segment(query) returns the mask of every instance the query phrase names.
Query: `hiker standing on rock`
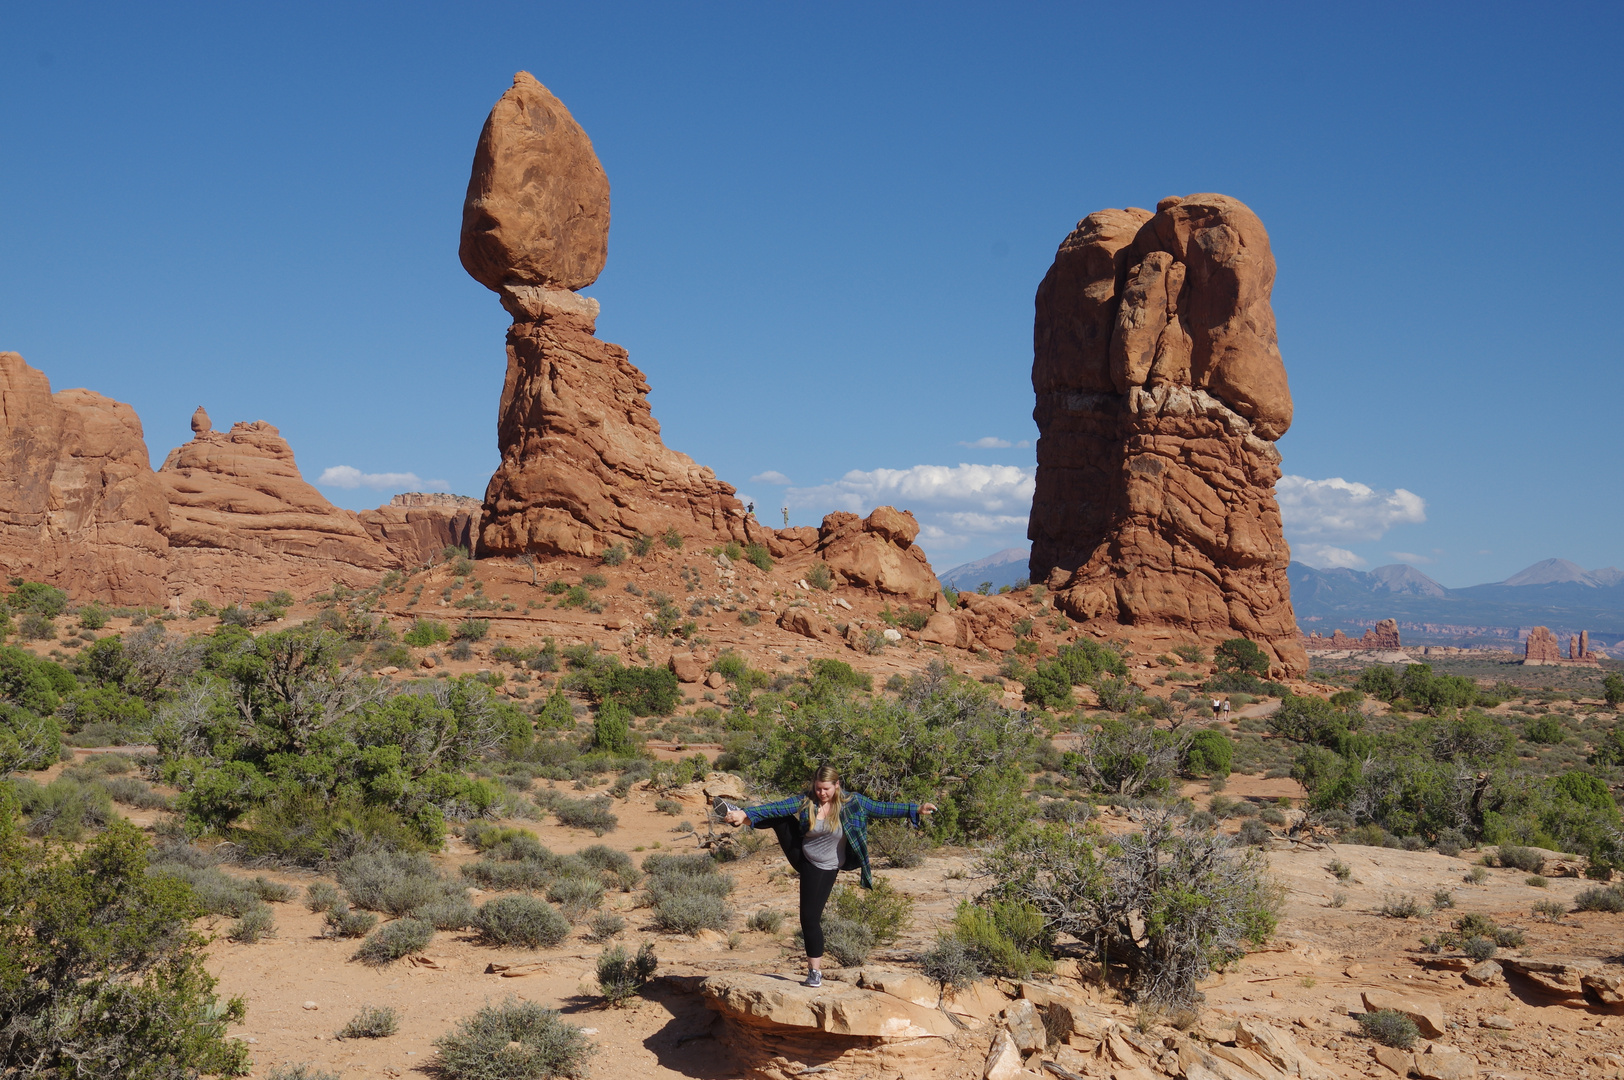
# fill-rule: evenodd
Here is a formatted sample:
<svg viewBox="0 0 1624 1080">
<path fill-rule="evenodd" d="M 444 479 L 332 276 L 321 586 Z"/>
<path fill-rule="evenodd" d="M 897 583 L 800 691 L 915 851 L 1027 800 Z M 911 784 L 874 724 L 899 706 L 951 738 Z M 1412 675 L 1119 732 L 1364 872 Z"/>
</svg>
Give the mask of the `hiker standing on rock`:
<svg viewBox="0 0 1624 1080">
<path fill-rule="evenodd" d="M 772 828 L 788 860 L 800 877 L 800 919 L 808 961 L 807 987 L 821 987 L 821 962 L 824 951 L 823 911 L 841 869 L 861 869 L 861 887 L 873 888 L 867 848 L 867 827 L 870 818 L 907 818 L 914 827 L 937 808 L 933 803 L 879 802 L 860 794 L 842 792 L 838 770 L 826 765 L 819 768 L 808 791 L 799 796 L 743 809 L 727 804 L 724 818 L 730 825 Z"/>
</svg>

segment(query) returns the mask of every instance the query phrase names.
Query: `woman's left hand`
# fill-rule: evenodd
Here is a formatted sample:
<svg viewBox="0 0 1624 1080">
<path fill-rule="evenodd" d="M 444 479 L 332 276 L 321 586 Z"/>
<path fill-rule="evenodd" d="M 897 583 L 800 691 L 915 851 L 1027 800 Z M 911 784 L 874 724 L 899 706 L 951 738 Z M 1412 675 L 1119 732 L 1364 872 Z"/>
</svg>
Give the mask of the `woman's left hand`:
<svg viewBox="0 0 1624 1080">
<path fill-rule="evenodd" d="M 927 816 L 935 811 L 937 808 L 936 804 L 927 802 L 921 805 L 919 812 L 921 816 Z"/>
</svg>

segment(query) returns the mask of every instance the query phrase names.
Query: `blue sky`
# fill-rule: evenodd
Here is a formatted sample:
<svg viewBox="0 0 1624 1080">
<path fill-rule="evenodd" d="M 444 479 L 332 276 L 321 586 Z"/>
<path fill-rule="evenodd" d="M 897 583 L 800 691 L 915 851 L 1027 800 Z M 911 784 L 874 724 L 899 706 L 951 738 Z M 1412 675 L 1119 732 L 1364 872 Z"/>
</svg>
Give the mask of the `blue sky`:
<svg viewBox="0 0 1624 1080">
<path fill-rule="evenodd" d="M 1621 13 L 1617 5 L 1118 5 L 400 4 L 380 5 L 5 5 L 0 22 L 0 348 L 18 350 L 59 388 L 85 385 L 137 407 L 156 463 L 187 437 L 190 412 L 203 403 L 217 424 L 265 418 L 289 437 L 305 475 L 338 504 L 360 509 L 429 482 L 479 496 L 493 467 L 506 314 L 456 261 L 457 234 L 471 153 L 485 114 L 521 67 L 557 92 L 591 136 L 612 184 L 613 222 L 598 330 L 646 371 L 668 444 L 717 469 L 772 520 L 786 503 L 796 524 L 830 510 L 894 502 L 922 516 L 926 549 L 941 569 L 1023 541 L 1035 435 L 1030 384 L 1032 296 L 1062 237 L 1087 212 L 1206 190 L 1242 198 L 1268 225 L 1279 269 L 1274 301 L 1297 417 L 1283 442 L 1288 533 L 1298 556 L 1325 566 L 1411 561 L 1448 586 L 1497 580 L 1547 556 L 1595 567 L 1620 563 L 1621 245 Z"/>
</svg>

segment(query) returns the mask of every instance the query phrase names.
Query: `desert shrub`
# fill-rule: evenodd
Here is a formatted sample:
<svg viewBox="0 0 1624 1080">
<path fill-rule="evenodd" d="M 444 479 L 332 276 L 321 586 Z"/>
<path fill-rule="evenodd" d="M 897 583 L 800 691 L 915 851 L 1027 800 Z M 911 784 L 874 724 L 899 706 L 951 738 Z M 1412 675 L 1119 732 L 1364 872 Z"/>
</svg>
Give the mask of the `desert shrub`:
<svg viewBox="0 0 1624 1080">
<path fill-rule="evenodd" d="M 1544 888 L 1548 887 L 1548 880 L 1544 877 L 1540 875 L 1531 875 L 1525 879 L 1525 883 L 1530 887 L 1539 888 Z"/>
<path fill-rule="evenodd" d="M 984 976 L 973 950 L 955 934 L 946 933 L 939 936 L 934 947 L 921 955 L 918 959 L 923 974 L 936 982 L 945 990 L 964 990 Z"/>
<path fill-rule="evenodd" d="M 604 897 L 605 889 L 601 880 L 579 877 L 566 877 L 555 881 L 548 887 L 547 898 L 556 905 L 570 922 L 575 922 L 584 917 L 587 912 L 600 906 Z"/>
<path fill-rule="evenodd" d="M 673 933 L 692 934 L 701 929 L 721 931 L 727 929 L 732 917 L 732 910 L 722 897 L 699 891 L 672 891 L 658 900 L 653 909 L 654 923 L 657 928 Z"/>
<path fill-rule="evenodd" d="M 769 551 L 765 546 L 759 543 L 752 543 L 745 546 L 743 554 L 746 560 L 753 564 L 763 572 L 771 572 L 774 564 Z"/>
<path fill-rule="evenodd" d="M 1483 884 L 1487 879 L 1488 875 L 1486 869 L 1481 866 L 1473 866 L 1464 879 L 1469 883 L 1474 884 Z"/>
<path fill-rule="evenodd" d="M 1441 889 L 1434 892 L 1431 905 L 1434 910 L 1443 910 L 1455 907 L 1455 899 L 1452 891 L 1447 889 Z"/>
<path fill-rule="evenodd" d="M 173 799 L 153 790 L 147 783 L 132 777 L 114 777 L 100 781 L 100 785 L 114 801 L 138 809 L 170 810 L 173 806 Z"/>
<path fill-rule="evenodd" d="M 1513 845 L 1499 847 L 1497 859 L 1500 866 L 1537 874 L 1543 869 L 1547 853 L 1536 848 Z"/>
<path fill-rule="evenodd" d="M 443 1080 L 534 1080 L 555 1077 L 583 1080 L 587 1075 L 587 1060 L 595 1048 L 579 1028 L 563 1021 L 558 1012 L 532 1003 L 509 999 L 497 1005 L 488 1005 L 459 1023 L 455 1030 L 435 1041 L 436 1053 L 430 1064 Z"/>
<path fill-rule="evenodd" d="M 1187 1004 L 1195 1000 L 1196 984 L 1216 966 L 1231 962 L 1274 934 L 1282 895 L 1268 876 L 1265 856 L 1254 850 L 1235 851 L 1221 834 L 1179 826 L 1171 809 L 1147 812 L 1140 833 L 1106 839 L 1091 835 L 1085 827 L 1055 824 L 1017 834 L 984 859 L 981 868 L 994 883 L 993 898 L 1025 905 L 1041 915 L 1042 942 L 1062 933 L 1091 944 L 1101 960 L 1127 964 L 1133 995 L 1150 1003 Z M 1137 940 L 1128 929 L 1135 915 L 1143 919 L 1144 935 Z"/>
<path fill-rule="evenodd" d="M 619 946 L 607 947 L 599 956 L 596 964 L 598 981 L 605 1000 L 611 1005 L 621 1005 L 629 998 L 638 993 L 653 976 L 658 964 L 652 943 L 645 942 L 634 956 L 630 956 Z"/>
<path fill-rule="evenodd" d="M 1270 829 L 1261 820 L 1254 818 L 1249 818 L 1243 821 L 1236 837 L 1237 842 L 1249 846 L 1259 846 L 1266 845 L 1271 840 L 1273 835 Z"/>
<path fill-rule="evenodd" d="M 617 543 L 603 550 L 601 556 L 602 564 L 613 567 L 619 566 L 625 561 L 627 554 L 626 547 L 622 544 Z"/>
<path fill-rule="evenodd" d="M 774 909 L 762 908 L 752 913 L 747 922 L 747 927 L 752 930 L 773 934 L 778 934 L 784 919 L 784 913 Z"/>
<path fill-rule="evenodd" d="M 654 805 L 656 811 L 673 816 L 677 816 L 683 812 L 684 808 L 682 804 L 674 800 L 663 798 L 657 798 Z"/>
<path fill-rule="evenodd" d="M 604 795 L 584 800 L 560 799 L 551 808 L 561 825 L 590 830 L 600 837 L 618 826 L 618 818 L 612 811 L 613 801 Z"/>
<path fill-rule="evenodd" d="M 477 911 L 471 901 L 465 898 L 448 899 L 423 907 L 414 913 L 414 917 L 429 923 L 438 931 L 460 931 L 472 925 L 477 917 Z"/>
<path fill-rule="evenodd" d="M 82 783 L 66 777 L 59 777 L 43 787 L 26 780 L 14 781 L 12 785 L 21 809 L 28 819 L 27 830 L 30 836 L 51 838 L 72 842 L 80 841 L 88 832 L 102 828 L 111 823 L 117 815 L 107 790 L 100 783 Z"/>
<path fill-rule="evenodd" d="M 486 619 L 466 618 L 459 623 L 453 632 L 453 636 L 456 640 L 470 642 L 484 640 L 488 635 L 490 628 L 490 621 Z"/>
<path fill-rule="evenodd" d="M 874 878 L 874 888 L 864 890 L 839 886 L 829 900 L 835 916 L 861 925 L 869 932 L 876 943 L 890 943 L 912 923 L 913 898 L 897 890 L 884 878 Z"/>
<path fill-rule="evenodd" d="M 402 636 L 402 640 L 405 644 L 416 647 L 426 647 L 450 640 L 451 636 L 450 630 L 442 623 L 433 620 L 418 618 Z"/>
<path fill-rule="evenodd" d="M 377 926 L 378 918 L 373 913 L 354 910 L 344 900 L 338 900 L 324 913 L 324 923 L 323 936 L 331 938 L 364 938 Z"/>
<path fill-rule="evenodd" d="M 380 967 L 425 948 L 433 937 L 435 931 L 431 924 L 412 918 L 401 918 L 386 924 L 368 936 L 354 955 L 355 959 L 369 966 Z"/>
<path fill-rule="evenodd" d="M 1554 717 L 1548 715 L 1531 720 L 1524 725 L 1524 738 L 1529 742 L 1541 745 L 1554 745 L 1562 742 L 1565 733 L 1559 721 Z"/>
<path fill-rule="evenodd" d="M 1403 1050 L 1409 1049 L 1419 1037 L 1419 1031 L 1414 1021 L 1404 1014 L 1395 1010 L 1388 1009 L 1359 1015 L 1358 1022 L 1365 1035 L 1383 1044 Z"/>
<path fill-rule="evenodd" d="M 811 587 L 823 591 L 830 591 L 835 584 L 833 575 L 826 563 L 820 560 L 814 563 L 806 578 L 807 582 Z"/>
<path fill-rule="evenodd" d="M 411 914 L 421 908 L 449 899 L 463 899 L 466 895 L 465 888 L 441 877 L 427 856 L 419 853 L 371 852 L 351 857 L 336 868 L 335 875 L 347 893 L 351 903 L 359 907 L 396 916 Z"/>
<path fill-rule="evenodd" d="M 267 1074 L 266 1080 L 340 1080 L 339 1074 L 318 1068 L 307 1062 L 291 1063 L 284 1062 L 273 1066 Z"/>
<path fill-rule="evenodd" d="M 1475 961 L 1483 961 L 1492 958 L 1497 951 L 1498 947 L 1492 939 L 1482 936 L 1472 936 L 1464 940 L 1461 945 L 1461 950 L 1466 956 Z"/>
<path fill-rule="evenodd" d="M 1557 901 L 1544 900 L 1535 902 L 1531 909 L 1531 914 L 1536 918 L 1551 922 L 1559 922 L 1565 915 L 1567 910 L 1565 905 Z"/>
<path fill-rule="evenodd" d="M 1201 730 L 1192 736 L 1184 751 L 1183 770 L 1190 775 L 1198 777 L 1216 776 L 1227 777 L 1231 771 L 1234 743 L 1225 733 L 1214 730 Z"/>
<path fill-rule="evenodd" d="M 257 895 L 260 900 L 271 903 L 283 903 L 291 901 L 296 894 L 296 890 L 291 886 L 283 883 L 273 881 L 262 876 L 257 876 L 248 883 L 248 887 Z"/>
<path fill-rule="evenodd" d="M 241 944 L 255 944 L 264 937 L 274 935 L 275 929 L 274 914 L 269 906 L 261 902 L 250 907 L 227 931 L 227 938 Z"/>
<path fill-rule="evenodd" d="M 313 913 L 322 913 L 330 910 L 338 904 L 343 902 L 339 891 L 332 884 L 322 881 L 318 881 L 307 886 L 305 902 L 307 909 Z"/>
<path fill-rule="evenodd" d="M 1427 914 L 1427 909 L 1415 897 L 1407 895 L 1388 895 L 1378 907 L 1378 913 L 1385 917 L 1400 919 L 1410 919 L 1419 918 Z"/>
<path fill-rule="evenodd" d="M 1052 947 L 1053 935 L 1040 911 L 1033 904 L 1007 900 L 978 905 L 962 900 L 953 918 L 952 933 L 973 954 L 977 966 L 987 974 L 1025 980 L 1035 971 L 1042 972 L 1053 970 L 1047 951 Z"/>
<path fill-rule="evenodd" d="M 857 967 L 865 963 L 875 944 L 873 932 L 864 924 L 832 914 L 825 914 L 823 921 L 826 954 L 842 966 Z M 802 939 L 797 931 L 797 942 Z"/>
<path fill-rule="evenodd" d="M 363 1038 L 372 1039 L 388 1037 L 397 1033 L 399 1026 L 398 1013 L 392 1008 L 367 1004 L 334 1036 L 340 1039 L 354 1039 Z"/>
<path fill-rule="evenodd" d="M 1190 735 L 1106 718 L 1098 721 L 1099 731 L 1085 733 L 1077 750 L 1062 755 L 1062 770 L 1076 776 L 1091 790 L 1130 798 L 1167 791 L 1185 755 L 1184 746 Z"/>
<path fill-rule="evenodd" d="M 550 905 L 533 897 L 521 895 L 496 898 L 481 906 L 472 925 L 486 945 L 516 945 L 531 948 L 542 948 L 557 945 L 569 935 L 570 923 Z"/>
<path fill-rule="evenodd" d="M 760 623 L 761 619 L 760 615 L 755 611 L 747 609 L 743 609 L 738 612 L 738 619 L 739 623 L 747 627 L 751 627 Z"/>
<path fill-rule="evenodd" d="M 618 887 L 628 891 L 639 884 L 643 876 L 627 853 L 615 850 L 604 845 L 593 845 L 577 853 L 577 857 L 601 874 L 605 887 Z"/>
<path fill-rule="evenodd" d="M 906 823 L 898 820 L 887 819 L 875 822 L 869 829 L 869 844 L 875 854 L 886 859 L 893 866 L 899 868 L 915 868 L 923 862 L 930 845 L 922 830 L 914 829 Z"/>
<path fill-rule="evenodd" d="M 1605 887 L 1593 887 L 1583 890 L 1576 895 L 1574 902 L 1575 911 L 1587 912 L 1589 911 L 1615 913 L 1624 912 L 1624 886 L 1613 885 Z"/>
<path fill-rule="evenodd" d="M 246 882 L 223 873 L 213 866 L 203 865 L 189 865 L 183 862 L 160 859 L 152 864 L 151 871 L 154 875 L 175 878 L 186 882 L 191 888 L 194 899 L 201 913 L 225 915 L 235 918 L 240 917 L 260 902 L 259 897 Z"/>
<path fill-rule="evenodd" d="M 1351 878 L 1352 872 L 1350 867 L 1345 863 L 1340 860 L 1333 860 L 1326 867 L 1329 872 L 1340 882 L 1345 883 Z"/>
<path fill-rule="evenodd" d="M 621 933 L 626 929 L 627 923 L 624 918 L 612 912 L 600 911 L 593 915 L 589 923 L 589 935 L 593 940 L 602 941 L 608 941 Z"/>
<path fill-rule="evenodd" d="M 1233 638 L 1223 642 L 1214 650 L 1214 664 L 1220 672 L 1255 675 L 1261 677 L 1267 676 L 1269 672 L 1269 660 L 1267 654 L 1252 641 L 1242 638 Z"/>
<path fill-rule="evenodd" d="M 1457 829 L 1447 828 L 1439 832 L 1435 846 L 1439 853 L 1451 857 L 1458 855 L 1467 845 L 1467 838 L 1464 833 Z"/>
<path fill-rule="evenodd" d="M 732 912 L 726 900 L 734 885 L 732 878 L 719 872 L 715 861 L 704 855 L 655 855 L 645 859 L 643 868 L 649 877 L 646 887 L 651 898 L 655 925 L 670 932 L 691 934 L 700 929 L 725 930 L 731 921 Z"/>
<path fill-rule="evenodd" d="M 1283 811 L 1276 807 L 1271 806 L 1263 809 L 1259 814 L 1259 820 L 1266 824 L 1279 827 L 1286 825 L 1288 820 Z"/>
</svg>

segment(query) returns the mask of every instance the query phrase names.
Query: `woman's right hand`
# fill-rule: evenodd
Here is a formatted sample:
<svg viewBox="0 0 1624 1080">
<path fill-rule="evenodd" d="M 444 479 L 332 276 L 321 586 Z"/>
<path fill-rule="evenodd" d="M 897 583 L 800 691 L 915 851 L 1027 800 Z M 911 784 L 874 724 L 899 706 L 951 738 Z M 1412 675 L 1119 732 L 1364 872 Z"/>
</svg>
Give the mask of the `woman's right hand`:
<svg viewBox="0 0 1624 1080">
<path fill-rule="evenodd" d="M 724 819 L 728 824 L 736 826 L 743 826 L 748 820 L 748 816 L 745 811 L 736 809 L 728 812 Z"/>
</svg>

